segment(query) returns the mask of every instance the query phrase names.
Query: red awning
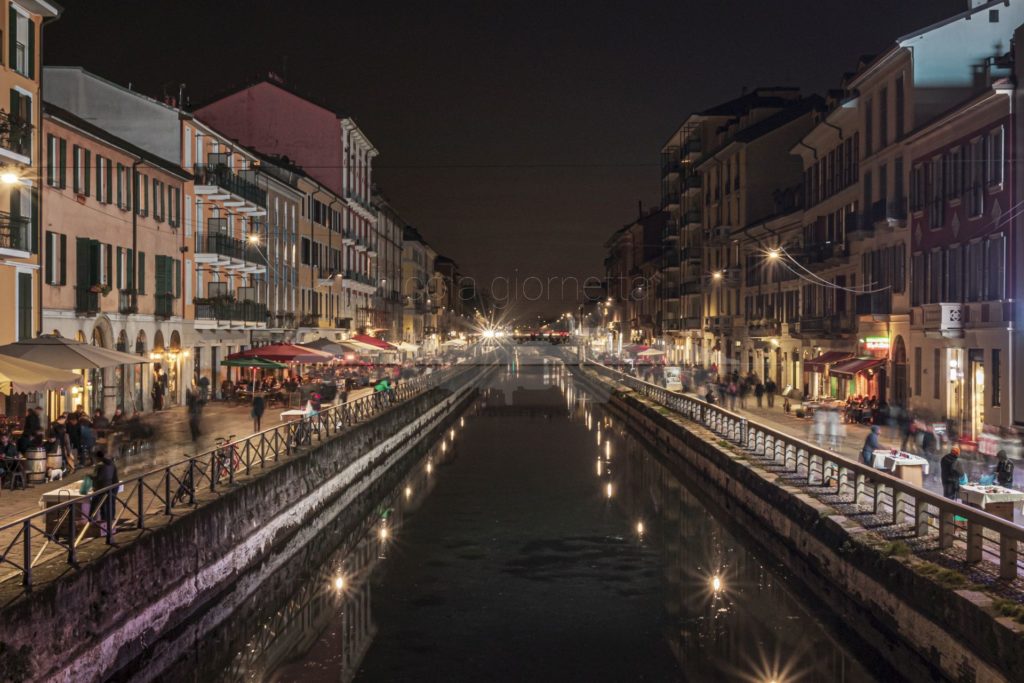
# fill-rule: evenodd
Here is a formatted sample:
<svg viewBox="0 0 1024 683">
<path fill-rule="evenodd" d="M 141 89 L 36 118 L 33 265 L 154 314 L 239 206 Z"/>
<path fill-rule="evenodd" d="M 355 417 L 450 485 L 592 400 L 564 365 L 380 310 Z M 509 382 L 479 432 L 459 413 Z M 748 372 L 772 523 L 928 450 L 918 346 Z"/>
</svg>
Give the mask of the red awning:
<svg viewBox="0 0 1024 683">
<path fill-rule="evenodd" d="M 351 336 L 349 340 L 363 343 L 374 347 L 381 350 L 390 351 L 397 351 L 396 347 L 385 341 L 378 338 L 367 335 L 360 334 L 356 334 Z"/>
<path fill-rule="evenodd" d="M 278 362 L 325 363 L 334 360 L 334 354 L 304 346 L 289 344 L 273 344 L 254 348 L 228 355 L 227 360 L 241 359 L 257 357 Z"/>
<path fill-rule="evenodd" d="M 830 368 L 830 374 L 848 376 L 852 377 L 859 373 L 865 372 L 884 364 L 887 360 L 883 358 L 855 358 L 837 363 Z"/>
<path fill-rule="evenodd" d="M 825 371 L 826 366 L 840 362 L 852 358 L 854 354 L 844 351 L 828 351 L 813 359 L 808 360 L 803 362 L 803 368 L 804 372 L 814 372 L 821 373 Z"/>
</svg>

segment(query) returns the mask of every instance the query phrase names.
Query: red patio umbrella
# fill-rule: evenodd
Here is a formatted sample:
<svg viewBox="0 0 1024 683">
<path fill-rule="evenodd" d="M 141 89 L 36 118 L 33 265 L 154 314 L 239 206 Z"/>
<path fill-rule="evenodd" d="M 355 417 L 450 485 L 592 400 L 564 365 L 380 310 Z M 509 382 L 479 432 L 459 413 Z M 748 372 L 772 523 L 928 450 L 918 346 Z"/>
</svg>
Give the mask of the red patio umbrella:
<svg viewBox="0 0 1024 683">
<path fill-rule="evenodd" d="M 346 341 L 354 341 L 369 345 L 381 350 L 388 351 L 398 351 L 397 347 L 381 339 L 367 335 L 359 334 L 354 334 Z"/>
<path fill-rule="evenodd" d="M 243 359 L 256 357 L 277 362 L 324 363 L 334 360 L 334 354 L 299 345 L 282 343 L 263 346 L 228 355 L 227 360 Z"/>
</svg>

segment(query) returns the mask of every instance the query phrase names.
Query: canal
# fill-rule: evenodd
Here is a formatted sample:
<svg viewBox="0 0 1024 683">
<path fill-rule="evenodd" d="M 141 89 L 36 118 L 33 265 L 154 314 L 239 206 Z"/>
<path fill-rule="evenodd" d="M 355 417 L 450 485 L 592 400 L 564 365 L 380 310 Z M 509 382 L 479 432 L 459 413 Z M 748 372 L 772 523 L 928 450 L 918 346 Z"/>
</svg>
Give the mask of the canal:
<svg viewBox="0 0 1024 683">
<path fill-rule="evenodd" d="M 160 674 L 161 679 L 242 681 L 673 680 L 814 681 L 869 681 L 889 678 L 842 623 L 805 601 L 807 591 L 761 554 L 751 537 L 700 502 L 690 483 L 632 435 L 583 390 L 560 364 L 523 350 L 516 363 L 495 374 L 475 405 L 446 429 L 443 438 L 409 459 L 384 488 L 362 501 L 359 514 L 319 540 L 320 547 L 280 569 L 242 606 L 221 617 L 191 654 Z"/>
</svg>

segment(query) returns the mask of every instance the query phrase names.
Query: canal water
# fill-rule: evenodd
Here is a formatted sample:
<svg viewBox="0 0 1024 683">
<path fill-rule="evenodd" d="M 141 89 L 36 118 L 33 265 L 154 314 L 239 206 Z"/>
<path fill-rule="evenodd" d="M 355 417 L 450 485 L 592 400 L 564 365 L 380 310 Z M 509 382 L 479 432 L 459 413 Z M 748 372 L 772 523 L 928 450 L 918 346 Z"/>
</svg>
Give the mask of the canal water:
<svg viewBox="0 0 1024 683">
<path fill-rule="evenodd" d="M 750 538 L 703 505 L 684 480 L 575 384 L 560 363 L 524 352 L 484 388 L 479 401 L 427 451 L 410 460 L 388 489 L 365 503 L 365 516 L 325 541 L 319 562 L 285 566 L 244 608 L 227 617 L 198 660 L 218 668 L 213 672 L 180 665 L 160 677 L 169 680 L 278 681 L 521 681 L 525 680 L 648 681 L 866 681 L 884 679 L 852 635 L 805 600 L 808 593 L 763 556 Z"/>
</svg>

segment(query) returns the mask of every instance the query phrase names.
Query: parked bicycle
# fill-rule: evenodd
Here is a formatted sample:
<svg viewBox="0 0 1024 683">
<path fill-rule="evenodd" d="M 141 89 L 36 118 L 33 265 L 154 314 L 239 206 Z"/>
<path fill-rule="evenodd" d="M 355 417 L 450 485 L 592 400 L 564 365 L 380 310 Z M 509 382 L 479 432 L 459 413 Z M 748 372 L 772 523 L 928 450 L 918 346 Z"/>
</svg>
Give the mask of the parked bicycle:
<svg viewBox="0 0 1024 683">
<path fill-rule="evenodd" d="M 219 483 L 223 478 L 231 479 L 234 472 L 238 470 L 241 463 L 241 459 L 238 451 L 237 446 L 234 442 L 236 435 L 232 434 L 227 437 L 218 437 L 215 441 L 215 450 L 214 457 L 217 468 L 216 482 Z"/>
</svg>

